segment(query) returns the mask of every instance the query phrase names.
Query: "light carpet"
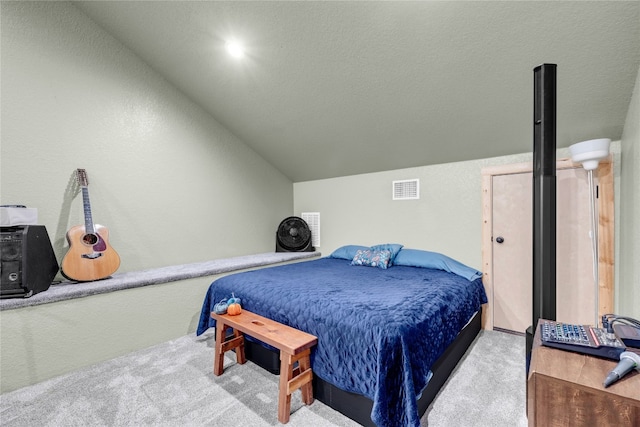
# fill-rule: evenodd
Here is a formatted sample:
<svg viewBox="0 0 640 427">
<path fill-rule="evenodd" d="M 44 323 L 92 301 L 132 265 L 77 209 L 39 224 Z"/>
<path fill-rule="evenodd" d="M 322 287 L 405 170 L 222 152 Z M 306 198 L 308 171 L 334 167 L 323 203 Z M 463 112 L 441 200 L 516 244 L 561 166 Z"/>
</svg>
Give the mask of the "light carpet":
<svg viewBox="0 0 640 427">
<path fill-rule="evenodd" d="M 83 369 L 31 386 L 0 395 L 0 424 L 4 427 L 31 426 L 272 426 L 280 424 L 277 419 L 278 377 L 249 362 L 243 365 L 236 364 L 234 354 L 225 358 L 225 372 L 217 378 L 212 374 L 214 335 L 208 332 L 201 337 L 190 335 Z M 468 351 L 421 420 L 421 426 L 440 427 L 515 427 L 527 425 L 525 409 L 525 337 L 494 331 L 481 331 Z M 290 426 L 348 427 L 359 425 L 315 399 L 313 405 L 303 406 L 298 390 L 292 398 Z"/>
</svg>

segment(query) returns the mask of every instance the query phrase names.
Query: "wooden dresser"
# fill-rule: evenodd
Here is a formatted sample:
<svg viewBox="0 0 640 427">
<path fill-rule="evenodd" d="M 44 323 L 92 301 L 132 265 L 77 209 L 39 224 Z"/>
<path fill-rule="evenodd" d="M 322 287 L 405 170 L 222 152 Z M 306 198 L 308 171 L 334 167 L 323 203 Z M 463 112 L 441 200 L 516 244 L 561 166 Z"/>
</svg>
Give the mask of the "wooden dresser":
<svg viewBox="0 0 640 427">
<path fill-rule="evenodd" d="M 616 366 L 618 362 L 542 346 L 540 339 L 540 330 L 539 325 L 535 334 L 527 383 L 527 414 L 529 427 L 587 426 L 640 427 L 640 374 L 636 369 L 606 389 L 602 385 L 607 374 Z"/>
</svg>

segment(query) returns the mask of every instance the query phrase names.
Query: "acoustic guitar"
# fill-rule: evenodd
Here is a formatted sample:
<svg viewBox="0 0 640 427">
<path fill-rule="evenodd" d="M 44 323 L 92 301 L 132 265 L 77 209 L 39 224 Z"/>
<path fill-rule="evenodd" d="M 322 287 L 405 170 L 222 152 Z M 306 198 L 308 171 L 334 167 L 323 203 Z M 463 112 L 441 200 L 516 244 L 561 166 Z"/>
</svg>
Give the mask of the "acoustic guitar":
<svg viewBox="0 0 640 427">
<path fill-rule="evenodd" d="M 85 224 L 72 227 L 67 233 L 66 237 L 69 244 L 69 249 L 63 259 L 61 266 L 62 273 L 66 278 L 77 281 L 92 281 L 106 278 L 110 276 L 120 267 L 120 257 L 109 244 L 109 232 L 107 228 L 93 222 L 89 197 L 87 175 L 85 169 L 77 169 L 77 179 L 82 192 Z"/>
</svg>

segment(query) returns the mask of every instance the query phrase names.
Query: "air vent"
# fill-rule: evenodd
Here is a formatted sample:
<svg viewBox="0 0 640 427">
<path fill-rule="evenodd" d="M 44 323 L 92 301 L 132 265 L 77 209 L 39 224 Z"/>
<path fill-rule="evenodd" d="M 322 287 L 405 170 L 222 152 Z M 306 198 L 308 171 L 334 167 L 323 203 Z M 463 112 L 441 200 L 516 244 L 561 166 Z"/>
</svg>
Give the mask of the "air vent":
<svg viewBox="0 0 640 427">
<path fill-rule="evenodd" d="M 320 212 L 301 212 L 301 217 L 308 225 L 311 231 L 312 239 L 312 245 L 315 247 L 320 247 Z"/>
<path fill-rule="evenodd" d="M 413 179 L 409 180 L 400 180 L 392 182 L 392 200 L 406 200 L 419 199 L 419 179 Z"/>
</svg>

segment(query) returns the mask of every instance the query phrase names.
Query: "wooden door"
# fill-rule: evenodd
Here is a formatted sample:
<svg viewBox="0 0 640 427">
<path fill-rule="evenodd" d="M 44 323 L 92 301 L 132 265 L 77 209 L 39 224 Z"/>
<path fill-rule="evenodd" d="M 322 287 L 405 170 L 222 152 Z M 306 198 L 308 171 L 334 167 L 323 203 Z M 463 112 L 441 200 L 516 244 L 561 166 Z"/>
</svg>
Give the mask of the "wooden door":
<svg viewBox="0 0 640 427">
<path fill-rule="evenodd" d="M 519 174 L 499 175 L 493 177 L 493 232 L 492 247 L 494 263 L 493 268 L 494 290 L 494 327 L 523 333 L 530 324 L 532 317 L 532 173 L 520 173 Z"/>
<path fill-rule="evenodd" d="M 503 174 L 492 171 L 485 174 L 485 198 L 483 260 L 485 267 L 485 283 L 490 299 L 490 306 L 484 322 L 486 328 L 499 328 L 523 333 L 532 320 L 532 172 L 519 170 Z M 566 167 L 557 169 L 557 320 L 571 323 L 594 324 L 596 310 L 591 237 L 589 190 L 586 171 L 580 167 Z M 609 233 L 605 233 L 604 239 L 607 246 L 611 245 Z M 610 265 L 604 275 L 607 281 L 611 278 Z M 608 300 L 599 302 L 601 306 L 610 304 Z M 613 288 L 613 283 L 607 283 L 607 287 Z M 603 258 L 610 257 L 608 252 Z M 610 171 L 610 164 L 605 170 Z M 602 226 L 602 212 L 600 220 Z"/>
</svg>

